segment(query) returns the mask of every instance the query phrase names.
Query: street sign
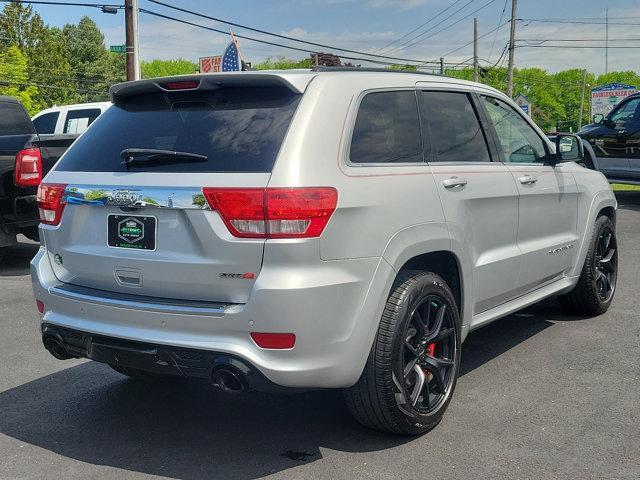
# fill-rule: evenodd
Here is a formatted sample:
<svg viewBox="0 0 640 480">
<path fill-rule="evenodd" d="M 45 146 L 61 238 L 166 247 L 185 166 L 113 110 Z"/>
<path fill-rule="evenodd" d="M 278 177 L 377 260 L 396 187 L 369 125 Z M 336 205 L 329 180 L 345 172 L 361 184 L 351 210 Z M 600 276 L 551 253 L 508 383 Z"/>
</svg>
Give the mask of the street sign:
<svg viewBox="0 0 640 480">
<path fill-rule="evenodd" d="M 109 48 L 110 52 L 115 53 L 126 53 L 126 46 L 124 45 L 111 45 Z"/>
<path fill-rule="evenodd" d="M 199 69 L 200 73 L 204 73 L 221 72 L 222 70 L 222 58 L 221 54 L 216 56 L 206 57 L 201 57 L 199 60 Z"/>
<path fill-rule="evenodd" d="M 529 99 L 525 96 L 521 94 L 520 94 L 516 97 L 515 102 L 523 111 L 527 116 L 531 117 L 532 104 L 531 103 Z"/>
<path fill-rule="evenodd" d="M 637 92 L 638 91 L 636 86 L 617 83 L 612 83 L 597 87 L 591 90 L 591 118 L 596 114 L 606 115 L 625 98 Z"/>
</svg>

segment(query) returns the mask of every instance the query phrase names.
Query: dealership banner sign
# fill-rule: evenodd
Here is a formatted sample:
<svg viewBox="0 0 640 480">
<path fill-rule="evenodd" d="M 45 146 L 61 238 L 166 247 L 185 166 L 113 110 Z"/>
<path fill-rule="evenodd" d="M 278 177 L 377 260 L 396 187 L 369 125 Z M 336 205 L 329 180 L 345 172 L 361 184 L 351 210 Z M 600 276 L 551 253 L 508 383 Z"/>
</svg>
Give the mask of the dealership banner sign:
<svg viewBox="0 0 640 480">
<path fill-rule="evenodd" d="M 625 98 L 637 92 L 638 91 L 636 86 L 616 83 L 609 84 L 597 87 L 591 90 L 591 116 L 598 114 L 602 114 L 606 116 L 609 112 Z"/>
</svg>

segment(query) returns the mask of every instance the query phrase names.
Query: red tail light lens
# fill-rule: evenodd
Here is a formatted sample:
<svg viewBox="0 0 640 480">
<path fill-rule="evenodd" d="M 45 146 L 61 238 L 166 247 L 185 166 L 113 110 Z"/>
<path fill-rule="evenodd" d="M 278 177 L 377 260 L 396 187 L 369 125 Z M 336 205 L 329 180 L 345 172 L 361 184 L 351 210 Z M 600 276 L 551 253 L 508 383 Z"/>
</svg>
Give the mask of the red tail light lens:
<svg viewBox="0 0 640 480">
<path fill-rule="evenodd" d="M 211 208 L 219 212 L 228 229 L 234 236 L 244 238 L 306 238 L 319 237 L 326 226 L 337 205 L 337 191 L 333 188 L 323 187 L 303 188 L 269 188 L 265 189 L 247 188 L 204 188 L 203 192 Z"/>
<path fill-rule="evenodd" d="M 39 185 L 42 179 L 42 175 L 41 154 L 39 148 L 35 147 L 20 150 L 15 158 L 14 173 L 14 185 L 24 187 Z"/>
<path fill-rule="evenodd" d="M 168 90 L 190 90 L 198 88 L 201 82 L 197 80 L 188 80 L 186 81 L 181 81 L 167 82 L 159 84 L 163 89 Z"/>
<path fill-rule="evenodd" d="M 290 349 L 295 346 L 296 336 L 292 333 L 265 333 L 251 332 L 251 337 L 260 348 L 267 349 Z"/>
<path fill-rule="evenodd" d="M 61 220 L 63 211 L 66 203 L 63 199 L 66 184 L 39 184 L 37 195 L 37 200 L 40 216 L 41 223 L 52 225 L 58 225 Z"/>
</svg>

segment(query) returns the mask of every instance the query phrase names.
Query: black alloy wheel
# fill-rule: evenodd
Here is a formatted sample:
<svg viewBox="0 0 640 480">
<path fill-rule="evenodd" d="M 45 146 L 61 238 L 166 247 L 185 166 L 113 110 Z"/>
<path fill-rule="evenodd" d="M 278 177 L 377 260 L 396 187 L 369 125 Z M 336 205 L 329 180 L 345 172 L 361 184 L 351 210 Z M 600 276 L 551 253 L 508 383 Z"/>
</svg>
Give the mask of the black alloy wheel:
<svg viewBox="0 0 640 480">
<path fill-rule="evenodd" d="M 452 316 L 444 299 L 437 295 L 430 295 L 423 298 L 414 309 L 406 326 L 404 337 L 405 341 L 399 370 L 394 373 L 394 383 L 397 389 L 396 396 L 400 409 L 413 408 L 420 413 L 428 413 L 438 408 L 450 392 L 454 378 L 456 351 L 456 331 Z"/>
</svg>

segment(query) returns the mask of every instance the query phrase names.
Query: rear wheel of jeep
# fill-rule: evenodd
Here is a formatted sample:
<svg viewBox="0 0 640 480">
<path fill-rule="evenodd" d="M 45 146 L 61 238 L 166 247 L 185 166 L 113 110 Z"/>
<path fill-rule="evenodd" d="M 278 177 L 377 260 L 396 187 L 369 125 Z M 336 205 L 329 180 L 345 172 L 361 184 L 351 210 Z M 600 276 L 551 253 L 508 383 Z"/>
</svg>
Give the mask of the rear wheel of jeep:
<svg viewBox="0 0 640 480">
<path fill-rule="evenodd" d="M 449 287 L 439 276 L 429 272 L 408 271 L 398 279 L 388 299 L 369 358 L 359 381 L 345 392 L 346 402 L 353 416 L 363 425 L 378 430 L 410 435 L 421 434 L 435 427 L 440 421 L 451 399 L 457 379 L 460 360 L 460 320 L 456 303 Z"/>
<path fill-rule="evenodd" d="M 558 297 L 559 302 L 564 309 L 571 313 L 587 315 L 599 315 L 607 311 L 613 299 L 617 281 L 618 261 L 618 250 L 616 233 L 614 224 L 607 216 L 601 216 L 596 221 L 586 258 L 577 284 L 571 291 Z"/>
</svg>

